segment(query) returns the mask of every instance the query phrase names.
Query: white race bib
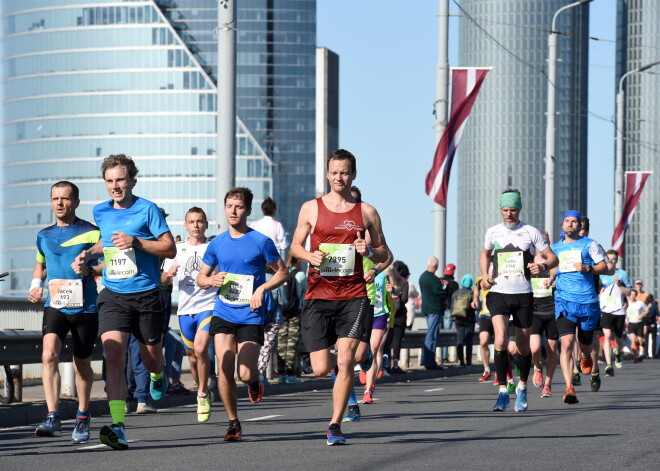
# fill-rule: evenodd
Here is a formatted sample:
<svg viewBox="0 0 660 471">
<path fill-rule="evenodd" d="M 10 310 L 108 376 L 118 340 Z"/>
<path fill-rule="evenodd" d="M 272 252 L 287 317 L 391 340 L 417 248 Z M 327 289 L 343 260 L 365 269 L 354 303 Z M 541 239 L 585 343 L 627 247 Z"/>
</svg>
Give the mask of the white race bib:
<svg viewBox="0 0 660 471">
<path fill-rule="evenodd" d="M 559 269 L 561 273 L 577 272 L 577 271 L 574 265 L 576 263 L 582 263 L 582 259 L 581 250 L 569 250 L 558 253 L 559 261 Z"/>
<path fill-rule="evenodd" d="M 500 252 L 497 254 L 498 270 L 498 275 L 503 276 L 519 276 L 524 275 L 524 259 L 522 251 L 517 251 L 513 252 Z"/>
<path fill-rule="evenodd" d="M 72 280 L 62 279 L 53 279 L 48 282 L 48 286 L 50 298 L 50 306 L 57 309 L 70 308 L 79 308 L 83 306 L 83 287 L 81 279 Z"/>
<path fill-rule="evenodd" d="M 621 294 L 614 295 L 610 294 L 611 295 L 602 295 L 600 305 L 601 311 L 609 313 L 612 313 L 619 310 L 623 307 L 621 300 Z"/>
<path fill-rule="evenodd" d="M 136 276 L 138 272 L 135 251 L 131 248 L 122 250 L 116 247 L 104 247 L 103 250 L 106 267 L 106 277 L 109 279 L 124 279 Z"/>
<path fill-rule="evenodd" d="M 636 323 L 640 322 L 640 313 L 638 309 L 634 308 L 629 308 L 627 311 L 627 316 L 629 323 Z"/>
<path fill-rule="evenodd" d="M 534 298 L 543 298 L 552 296 L 552 287 L 546 287 L 544 282 L 549 278 L 530 278 Z"/>
<path fill-rule="evenodd" d="M 244 275 L 227 273 L 224 277 L 224 281 L 219 293 L 219 299 L 228 304 L 235 305 L 249 305 L 253 292 L 254 275 Z"/>
<path fill-rule="evenodd" d="M 339 244 L 321 243 L 318 250 L 327 254 L 324 258 L 319 270 L 322 276 L 348 277 L 354 275 L 355 257 L 355 246 L 352 244 Z"/>
</svg>

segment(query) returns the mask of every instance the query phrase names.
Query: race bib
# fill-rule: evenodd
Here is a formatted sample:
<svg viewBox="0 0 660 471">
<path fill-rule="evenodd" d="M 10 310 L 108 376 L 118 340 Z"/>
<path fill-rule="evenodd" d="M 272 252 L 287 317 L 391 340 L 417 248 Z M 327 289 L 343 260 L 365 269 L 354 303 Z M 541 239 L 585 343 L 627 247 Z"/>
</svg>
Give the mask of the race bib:
<svg viewBox="0 0 660 471">
<path fill-rule="evenodd" d="M 109 279 L 126 279 L 136 276 L 138 272 L 135 251 L 131 248 L 122 250 L 116 247 L 104 247 L 103 250 L 106 267 L 106 277 Z"/>
<path fill-rule="evenodd" d="M 559 261 L 559 269 L 561 273 L 577 272 L 577 271 L 574 265 L 576 263 L 582 263 L 582 256 L 580 250 L 569 250 L 558 253 Z"/>
<path fill-rule="evenodd" d="M 224 277 L 224 281 L 219 293 L 219 299 L 228 304 L 235 305 L 249 305 L 253 292 L 253 288 L 254 276 L 250 275 L 244 275 L 227 273 Z"/>
<path fill-rule="evenodd" d="M 500 252 L 497 254 L 498 268 L 498 274 L 502 276 L 519 276 L 524 275 L 524 260 L 522 251 L 518 251 L 514 252 Z"/>
<path fill-rule="evenodd" d="M 601 311 L 605 312 L 612 313 L 619 310 L 623 307 L 621 300 L 621 295 L 603 295 L 602 299 L 600 307 L 601 307 Z"/>
<path fill-rule="evenodd" d="M 48 286 L 50 299 L 50 306 L 57 309 L 68 308 L 79 308 L 83 306 L 83 285 L 81 279 L 72 280 L 62 279 L 53 279 L 48 282 Z"/>
<path fill-rule="evenodd" d="M 355 246 L 351 244 L 339 244 L 321 243 L 318 250 L 327 254 L 324 258 L 319 270 L 322 276 L 348 277 L 354 275 L 355 257 Z"/>
<path fill-rule="evenodd" d="M 640 314 L 638 310 L 633 308 L 634 309 L 628 309 L 627 312 L 627 317 L 629 322 L 632 323 L 636 323 L 640 321 Z"/>
<path fill-rule="evenodd" d="M 544 282 L 548 278 L 531 278 L 531 285 L 534 298 L 543 298 L 552 296 L 552 287 L 546 287 Z"/>
</svg>

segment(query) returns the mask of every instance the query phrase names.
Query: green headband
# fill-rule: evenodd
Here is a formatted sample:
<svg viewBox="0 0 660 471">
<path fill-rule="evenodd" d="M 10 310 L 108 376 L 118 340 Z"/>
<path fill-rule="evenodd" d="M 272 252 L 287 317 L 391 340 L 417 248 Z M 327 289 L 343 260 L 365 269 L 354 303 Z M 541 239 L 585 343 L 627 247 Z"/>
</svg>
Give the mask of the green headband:
<svg viewBox="0 0 660 471">
<path fill-rule="evenodd" d="M 520 194 L 516 192 L 507 192 L 500 195 L 500 209 L 505 207 L 514 208 L 520 210 L 522 207 L 522 203 Z"/>
</svg>

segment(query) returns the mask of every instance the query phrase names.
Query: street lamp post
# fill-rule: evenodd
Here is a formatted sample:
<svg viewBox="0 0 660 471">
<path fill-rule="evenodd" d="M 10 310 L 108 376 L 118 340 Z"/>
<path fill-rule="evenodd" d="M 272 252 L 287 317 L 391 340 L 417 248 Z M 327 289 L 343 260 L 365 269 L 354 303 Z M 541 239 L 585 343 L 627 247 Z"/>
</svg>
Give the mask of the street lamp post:
<svg viewBox="0 0 660 471">
<path fill-rule="evenodd" d="M 545 170 L 545 227 L 551 238 L 555 236 L 554 220 L 555 206 L 554 202 L 555 194 L 555 92 L 557 52 L 557 43 L 556 20 L 558 15 L 563 11 L 573 7 L 583 5 L 591 2 L 593 0 L 580 0 L 565 6 L 556 11 L 552 19 L 551 30 L 548 37 L 548 48 L 549 52 L 548 63 L 548 85 L 547 108 L 546 145 Z"/>
<path fill-rule="evenodd" d="M 615 167 L 615 187 L 614 210 L 614 227 L 621 221 L 624 199 L 624 147 L 624 100 L 625 96 L 623 86 L 625 79 L 632 74 L 645 71 L 659 64 L 660 60 L 655 62 L 648 64 L 633 70 L 629 71 L 622 76 L 619 82 L 619 89 L 616 98 L 616 144 Z"/>
</svg>

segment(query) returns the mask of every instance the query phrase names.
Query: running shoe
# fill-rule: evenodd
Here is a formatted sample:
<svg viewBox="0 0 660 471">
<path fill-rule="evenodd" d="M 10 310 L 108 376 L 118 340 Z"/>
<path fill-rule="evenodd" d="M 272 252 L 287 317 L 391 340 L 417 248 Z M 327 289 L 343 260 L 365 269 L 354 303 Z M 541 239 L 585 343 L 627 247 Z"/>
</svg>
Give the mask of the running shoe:
<svg viewBox="0 0 660 471">
<path fill-rule="evenodd" d="M 382 378 L 384 374 L 384 370 L 382 368 L 378 371 L 377 378 L 378 379 Z"/>
<path fill-rule="evenodd" d="M 138 402 L 136 412 L 136 414 L 152 414 L 157 413 L 157 408 L 154 407 L 147 402 Z"/>
<path fill-rule="evenodd" d="M 614 376 L 614 369 L 611 364 L 607 364 L 605 368 L 605 372 L 607 376 Z"/>
<path fill-rule="evenodd" d="M 212 394 L 210 391 L 206 394 L 202 393 L 198 393 L 197 402 L 197 416 L 198 422 L 202 423 L 207 422 L 210 417 L 211 409 L 211 398 Z"/>
<path fill-rule="evenodd" d="M 618 369 L 622 368 L 622 357 L 620 353 L 618 353 L 614 355 L 615 359 L 615 367 Z"/>
<path fill-rule="evenodd" d="M 597 371 L 593 374 L 591 374 L 591 379 L 590 384 L 592 392 L 598 392 L 601 386 L 601 381 L 599 373 L 599 371 Z"/>
<path fill-rule="evenodd" d="M 550 385 L 544 385 L 542 390 L 541 397 L 544 398 L 551 397 L 552 394 Z"/>
<path fill-rule="evenodd" d="M 76 420 L 72 434 L 72 442 L 78 444 L 85 443 L 89 441 L 90 437 L 90 415 L 87 415 L 87 417 L 82 418 L 79 416 L 76 417 Z"/>
<path fill-rule="evenodd" d="M 301 384 L 302 382 L 302 380 L 293 375 L 289 375 L 291 376 L 286 376 L 285 381 L 286 384 Z"/>
<path fill-rule="evenodd" d="M 191 391 L 184 386 L 182 382 L 178 382 L 172 385 L 172 394 L 175 395 L 189 395 Z"/>
<path fill-rule="evenodd" d="M 372 392 L 368 390 L 366 391 L 365 392 L 363 398 L 363 404 L 373 404 L 374 400 L 373 402 Z"/>
<path fill-rule="evenodd" d="M 401 374 L 406 374 L 406 372 L 398 365 L 391 368 L 390 367 L 389 373 L 392 374 L 396 375 Z"/>
<path fill-rule="evenodd" d="M 155 379 L 152 377 L 150 377 L 150 394 L 154 400 L 160 400 L 165 394 L 167 390 L 168 384 L 167 379 L 164 374 L 159 379 Z"/>
<path fill-rule="evenodd" d="M 573 374 L 572 382 L 573 386 L 580 386 L 581 384 L 581 378 L 580 373 L 577 372 Z"/>
<path fill-rule="evenodd" d="M 372 353 L 369 349 L 367 359 L 363 362 L 359 364 L 361 371 L 366 372 L 370 369 L 373 363 L 374 358 Z"/>
<path fill-rule="evenodd" d="M 518 387 L 515 389 L 516 395 L 516 399 L 514 409 L 517 412 L 523 412 L 527 411 L 528 406 L 527 397 L 527 388 L 522 388 Z"/>
<path fill-rule="evenodd" d="M 493 407 L 493 411 L 502 411 L 506 410 L 509 406 L 510 404 L 510 400 L 508 392 L 500 391 L 498 395 L 498 399 Z"/>
<path fill-rule="evenodd" d="M 582 355 L 580 362 L 580 366 L 583 373 L 586 375 L 590 374 L 592 370 L 593 366 L 593 362 L 590 355 L 586 356 L 586 357 Z"/>
<path fill-rule="evenodd" d="M 41 437 L 59 437 L 62 435 L 61 430 L 61 423 L 58 417 L 54 415 L 49 414 L 44 420 L 37 428 L 35 431 L 35 435 Z"/>
<path fill-rule="evenodd" d="M 499 386 L 499 382 L 497 378 L 497 376 L 496 374 L 493 381 L 493 385 L 495 386 Z"/>
<path fill-rule="evenodd" d="M 573 387 L 571 386 L 570 386 L 566 388 L 566 392 L 563 398 L 564 403 L 569 404 L 576 404 L 579 402 L 577 396 Z"/>
<path fill-rule="evenodd" d="M 264 392 L 264 386 L 263 382 L 259 381 L 258 386 L 256 390 L 253 390 L 248 384 L 248 396 L 251 402 L 256 404 L 260 402 L 263 396 Z"/>
<path fill-rule="evenodd" d="M 329 427 L 327 431 L 327 445 L 331 446 L 336 445 L 342 445 L 346 444 L 346 440 L 341 431 L 339 424 L 332 423 Z"/>
<path fill-rule="evenodd" d="M 287 380 L 287 376 L 285 375 L 279 375 L 278 380 L 278 384 L 286 384 Z"/>
<path fill-rule="evenodd" d="M 516 386 L 514 382 L 512 381 L 508 381 L 507 384 L 507 390 L 509 394 L 513 394 L 515 392 L 516 388 Z"/>
<path fill-rule="evenodd" d="M 225 435 L 224 436 L 224 441 L 241 441 L 242 430 L 240 422 L 237 420 L 232 420 L 229 422 L 229 426 Z"/>
<path fill-rule="evenodd" d="M 488 381 L 491 377 L 491 372 L 489 371 L 484 371 L 482 375 L 477 381 L 484 382 Z"/>
<path fill-rule="evenodd" d="M 534 368 L 533 381 L 534 386 L 538 388 L 543 386 L 543 370 L 541 369 Z"/>
<path fill-rule="evenodd" d="M 361 417 L 361 413 L 359 407 L 360 406 L 356 404 L 354 405 L 349 405 L 347 414 L 343 417 L 342 422 L 352 422 L 359 421 Z"/>
<path fill-rule="evenodd" d="M 361 370 L 359 374 L 359 378 L 360 384 L 366 384 L 366 372 L 362 370 Z"/>
<path fill-rule="evenodd" d="M 125 427 L 123 423 L 108 425 L 102 427 L 99 435 L 101 443 L 114 449 L 119 450 L 123 450 L 128 449 L 128 441 L 125 432 Z"/>
</svg>

